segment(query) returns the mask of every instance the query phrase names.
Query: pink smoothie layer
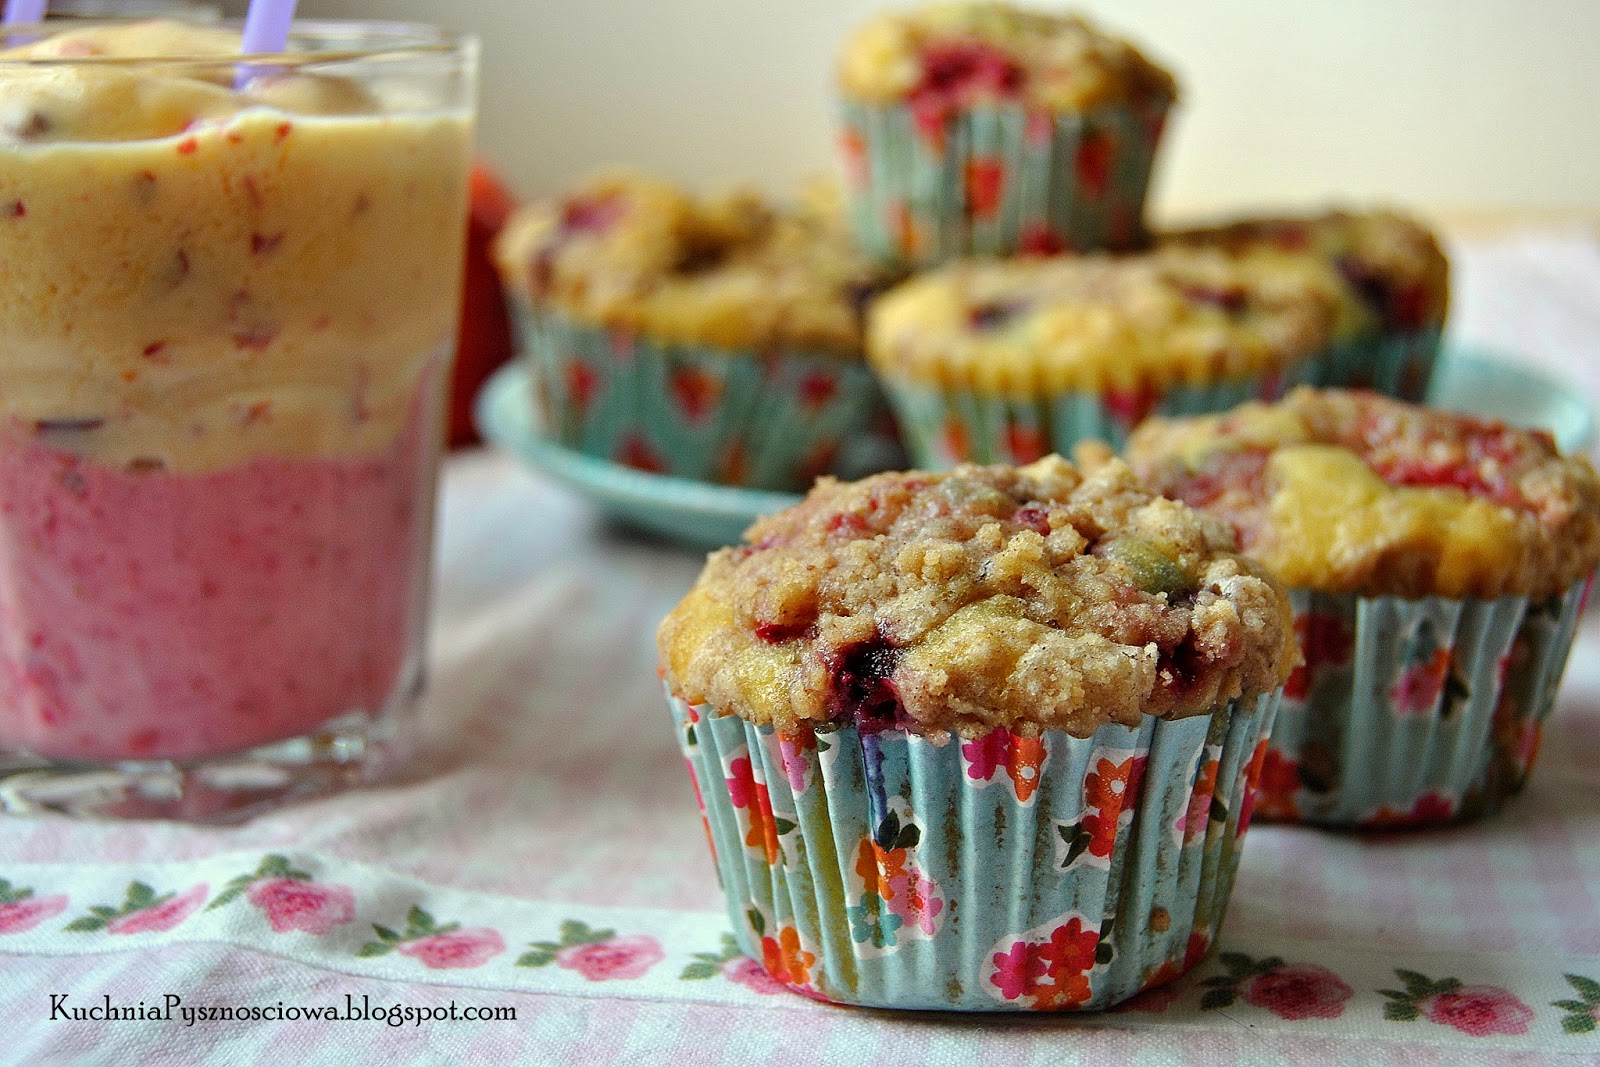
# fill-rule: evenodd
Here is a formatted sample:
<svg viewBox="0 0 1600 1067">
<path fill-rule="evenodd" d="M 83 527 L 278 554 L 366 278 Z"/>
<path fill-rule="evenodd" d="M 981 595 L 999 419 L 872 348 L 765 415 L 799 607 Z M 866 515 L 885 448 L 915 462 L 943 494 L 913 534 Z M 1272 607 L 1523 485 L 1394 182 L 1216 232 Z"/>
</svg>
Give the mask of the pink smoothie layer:
<svg viewBox="0 0 1600 1067">
<path fill-rule="evenodd" d="M 353 459 L 260 459 L 221 471 L 181 474 L 98 465 L 32 434 L 0 440 L 0 750 L 68 760 L 184 759 L 226 753 L 305 734 L 348 711 L 381 711 L 399 685 L 417 639 L 431 511 L 431 441 L 418 418 L 386 455 Z"/>
</svg>

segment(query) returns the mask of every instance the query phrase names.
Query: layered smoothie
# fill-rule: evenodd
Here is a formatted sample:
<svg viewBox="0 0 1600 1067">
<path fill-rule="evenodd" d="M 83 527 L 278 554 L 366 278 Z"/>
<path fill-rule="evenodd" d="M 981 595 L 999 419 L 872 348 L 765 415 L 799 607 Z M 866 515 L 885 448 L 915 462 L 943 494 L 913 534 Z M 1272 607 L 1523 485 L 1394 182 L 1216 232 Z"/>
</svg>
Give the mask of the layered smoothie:
<svg viewBox="0 0 1600 1067">
<path fill-rule="evenodd" d="M 315 64 L 297 58 L 240 73 L 235 32 L 156 22 L 82 28 L 0 54 L 0 752 L 68 761 L 192 760 L 301 736 L 349 713 L 379 714 L 412 687 L 427 580 L 433 477 L 459 297 L 471 123 L 470 93 L 444 94 L 424 73 L 431 56 L 340 56 L 349 43 L 322 40 Z"/>
</svg>

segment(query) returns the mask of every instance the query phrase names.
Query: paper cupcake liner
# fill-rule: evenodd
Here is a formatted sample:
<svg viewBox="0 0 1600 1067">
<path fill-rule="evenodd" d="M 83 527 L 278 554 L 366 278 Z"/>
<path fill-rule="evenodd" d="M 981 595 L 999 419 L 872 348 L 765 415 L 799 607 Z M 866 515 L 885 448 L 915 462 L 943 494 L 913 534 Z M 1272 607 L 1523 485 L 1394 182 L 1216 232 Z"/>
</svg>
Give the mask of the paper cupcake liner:
<svg viewBox="0 0 1600 1067">
<path fill-rule="evenodd" d="M 637 335 L 592 327 L 518 301 L 514 305 L 527 359 L 533 372 L 537 410 L 546 433 L 569 448 L 637 469 L 720 484 L 781 491 L 804 491 L 819 473 L 857 475 L 877 466 L 898 444 L 886 438 L 885 401 L 873 375 L 861 360 L 795 352 L 762 353 L 683 344 L 661 344 Z"/>
<path fill-rule="evenodd" d="M 1258 813 L 1264 818 L 1348 827 L 1425 826 L 1490 813 L 1522 788 L 1537 754 L 1542 724 L 1550 713 L 1590 582 L 1585 580 L 1560 597 L 1532 603 L 1525 596 L 1480 600 L 1372 598 L 1291 590 L 1305 663 L 1289 681 L 1263 768 Z"/>
<path fill-rule="evenodd" d="M 1425 402 L 1437 361 L 1441 343 L 1441 328 L 1435 326 L 1414 331 L 1378 334 L 1350 339 L 1333 346 L 1323 359 L 1323 374 L 1315 384 L 1328 387 L 1369 389 L 1384 395 L 1415 403 Z"/>
<path fill-rule="evenodd" d="M 883 385 L 896 412 L 907 449 L 917 466 L 928 469 L 947 469 L 963 462 L 1024 464 L 1054 452 L 1065 455 L 1078 441 L 1100 440 L 1121 449 L 1134 428 L 1147 417 L 1189 415 L 1225 411 L 1249 400 L 1277 400 L 1296 385 L 1311 383 L 1320 372 L 1316 359 L 1303 360 L 1287 370 L 1205 385 L 1176 384 L 1161 391 L 1153 387 L 1103 392 L 1075 390 L 1038 398 L 986 395 L 969 389 L 945 388 L 885 379 Z"/>
<path fill-rule="evenodd" d="M 1002 255 L 1130 248 L 1143 242 L 1143 203 L 1170 104 L 1107 105 L 1082 113 L 1058 116 L 1025 111 L 1020 105 L 965 109 L 941 121 L 919 122 L 911 107 L 843 103 L 840 144 L 853 225 L 860 246 L 884 262 L 925 267 L 964 255 Z"/>
<path fill-rule="evenodd" d="M 898 731 L 863 734 L 853 727 L 786 734 L 669 695 L 687 761 L 695 781 L 732 923 L 742 949 L 793 990 L 831 1002 L 884 1008 L 989 1011 L 1102 1009 L 1176 977 L 1205 957 L 1223 922 L 1277 695 L 1172 722 L 1147 716 L 1138 729 L 1109 724 L 1085 739 L 1054 731 L 1030 739 L 999 729 L 981 740 L 937 743 Z"/>
</svg>

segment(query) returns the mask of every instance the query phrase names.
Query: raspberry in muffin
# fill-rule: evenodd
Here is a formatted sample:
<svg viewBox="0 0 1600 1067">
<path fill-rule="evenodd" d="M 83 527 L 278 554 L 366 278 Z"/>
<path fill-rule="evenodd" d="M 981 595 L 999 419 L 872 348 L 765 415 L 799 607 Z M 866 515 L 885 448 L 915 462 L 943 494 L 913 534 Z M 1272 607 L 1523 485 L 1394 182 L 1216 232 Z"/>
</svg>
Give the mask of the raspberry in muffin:
<svg viewBox="0 0 1600 1067">
<path fill-rule="evenodd" d="M 719 551 L 658 633 L 663 673 L 740 943 L 785 985 L 828 1000 L 881 1007 L 984 1010 L 1100 1009 L 1180 974 L 1206 955 L 1221 923 L 1278 690 L 1295 660 L 1286 600 L 1274 583 L 1233 553 L 1227 526 L 1153 494 L 1114 461 L 1087 477 L 1055 456 L 1022 468 L 965 466 L 949 473 L 886 473 L 851 484 L 821 482 L 803 503 L 755 524 L 744 545 Z"/>
<path fill-rule="evenodd" d="M 1080 16 L 989 2 L 935 4 L 877 16 L 851 36 L 839 61 L 838 82 L 844 102 L 843 159 L 855 198 L 857 234 L 864 247 L 881 258 L 925 265 L 963 254 L 1043 253 L 1131 246 L 1142 238 L 1142 203 L 1167 112 L 1178 97 L 1176 79 L 1132 44 L 1106 32 Z"/>
<path fill-rule="evenodd" d="M 639 175 L 608 175 L 553 198 L 532 202 L 515 216 L 497 243 L 497 260 L 515 303 L 547 430 L 566 446 L 645 470 L 725 484 L 784 490 L 804 489 L 816 475 L 835 469 L 849 445 L 876 436 L 887 408 L 861 356 L 862 307 L 884 275 L 854 251 L 838 214 L 815 202 L 784 208 L 749 193 L 698 199 L 662 181 Z"/>
<path fill-rule="evenodd" d="M 1339 334 L 1348 351 L 1321 384 L 1366 387 L 1416 402 L 1426 394 L 1449 301 L 1449 262 L 1435 234 L 1419 220 L 1392 210 L 1355 211 L 1332 210 L 1317 215 L 1251 218 L 1210 226 L 1170 231 L 1159 236 L 1160 243 L 1192 247 L 1218 248 L 1235 253 L 1266 249 L 1318 258 L 1334 267 L 1342 284 L 1337 289 L 1341 309 Z"/>
<path fill-rule="evenodd" d="M 1489 813 L 1520 789 L 1530 772 L 1600 554 L 1600 481 L 1586 458 L 1561 456 L 1547 433 L 1414 406 L 1363 392 L 1299 390 L 1277 405 L 1248 405 L 1224 415 L 1148 422 L 1129 443 L 1130 462 L 1158 489 L 1231 523 L 1244 549 L 1289 586 L 1305 663 L 1291 677 L 1266 761 L 1262 811 L 1273 817 L 1342 826 L 1418 826 Z"/>
<path fill-rule="evenodd" d="M 1275 252 L 1232 257 L 1217 251 L 1173 249 L 1126 257 L 1092 256 L 1039 260 L 965 260 L 916 278 L 879 297 L 869 310 L 868 355 L 895 404 L 915 459 L 924 466 L 946 466 L 965 460 L 1026 462 L 1093 437 L 1118 442 L 1150 412 L 1219 410 L 1259 395 L 1275 397 L 1291 382 L 1310 379 L 1333 336 L 1335 308 L 1330 292 L 1337 282 L 1321 264 L 1303 262 L 1299 271 L 1282 270 Z"/>
</svg>

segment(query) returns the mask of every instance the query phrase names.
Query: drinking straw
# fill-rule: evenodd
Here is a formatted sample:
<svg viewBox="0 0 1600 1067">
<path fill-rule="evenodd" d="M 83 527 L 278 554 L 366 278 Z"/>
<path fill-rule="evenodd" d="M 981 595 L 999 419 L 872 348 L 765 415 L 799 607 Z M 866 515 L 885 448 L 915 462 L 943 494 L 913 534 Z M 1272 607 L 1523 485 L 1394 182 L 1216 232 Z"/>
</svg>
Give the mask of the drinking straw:
<svg viewBox="0 0 1600 1067">
<path fill-rule="evenodd" d="M 286 50 L 290 29 L 295 12 L 296 0 L 251 0 L 244 25 L 241 51 L 245 54 L 277 54 Z"/>
<path fill-rule="evenodd" d="M 240 51 L 246 55 L 269 55 L 286 51 L 291 25 L 295 14 L 296 0 L 251 0 L 246 16 Z M 241 89 L 259 73 L 263 72 L 262 68 L 247 66 L 239 71 L 235 84 Z"/>
<path fill-rule="evenodd" d="M 38 23 L 44 21 L 48 0 L 6 0 L 3 19 L 4 23 L 9 25 Z"/>
</svg>

